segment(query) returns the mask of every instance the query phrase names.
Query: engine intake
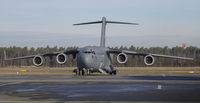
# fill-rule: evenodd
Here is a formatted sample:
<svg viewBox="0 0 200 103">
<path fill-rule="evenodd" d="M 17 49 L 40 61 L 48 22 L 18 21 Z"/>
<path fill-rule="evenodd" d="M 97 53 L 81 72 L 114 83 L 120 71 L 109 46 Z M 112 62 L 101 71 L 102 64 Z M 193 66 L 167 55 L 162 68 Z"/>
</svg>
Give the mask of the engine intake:
<svg viewBox="0 0 200 103">
<path fill-rule="evenodd" d="M 127 62 L 128 58 L 128 57 L 125 53 L 121 53 L 117 55 L 117 59 L 118 63 L 121 63 L 122 64 Z"/>
<path fill-rule="evenodd" d="M 44 57 L 39 55 L 37 57 L 36 55 L 33 59 L 33 64 L 36 66 L 41 66 L 44 62 Z"/>
<path fill-rule="evenodd" d="M 144 63 L 147 65 L 153 65 L 154 63 L 154 57 L 151 55 L 146 55 L 144 58 Z"/>
<path fill-rule="evenodd" d="M 57 55 L 56 59 L 59 64 L 64 64 L 67 60 L 67 55 L 63 53 L 61 53 Z"/>
</svg>

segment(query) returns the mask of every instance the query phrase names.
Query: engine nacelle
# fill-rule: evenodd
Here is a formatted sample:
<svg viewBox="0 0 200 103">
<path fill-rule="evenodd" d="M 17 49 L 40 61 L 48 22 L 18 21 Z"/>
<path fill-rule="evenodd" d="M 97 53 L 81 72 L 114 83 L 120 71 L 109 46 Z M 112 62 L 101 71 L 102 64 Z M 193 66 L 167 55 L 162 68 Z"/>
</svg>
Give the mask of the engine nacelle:
<svg viewBox="0 0 200 103">
<path fill-rule="evenodd" d="M 56 59 L 59 64 L 64 64 L 67 60 L 67 55 L 63 53 L 61 53 L 57 55 Z"/>
<path fill-rule="evenodd" d="M 44 62 L 44 58 L 45 57 L 38 55 L 34 57 L 33 60 L 33 64 L 36 66 L 41 66 Z"/>
<path fill-rule="evenodd" d="M 118 63 L 121 63 L 122 64 L 127 62 L 128 58 L 128 57 L 125 53 L 121 53 L 117 55 L 117 59 Z"/>
<path fill-rule="evenodd" d="M 151 55 L 146 55 L 144 58 L 144 63 L 147 65 L 153 65 L 154 63 L 154 57 Z"/>
</svg>

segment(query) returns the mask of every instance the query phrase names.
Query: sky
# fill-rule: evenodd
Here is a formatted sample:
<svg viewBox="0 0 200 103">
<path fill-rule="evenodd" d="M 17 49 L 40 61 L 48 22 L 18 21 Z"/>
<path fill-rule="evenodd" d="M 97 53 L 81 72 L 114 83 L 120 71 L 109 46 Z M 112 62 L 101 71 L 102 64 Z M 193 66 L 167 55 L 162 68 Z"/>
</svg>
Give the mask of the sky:
<svg viewBox="0 0 200 103">
<path fill-rule="evenodd" d="M 193 46 L 200 47 L 200 0 L 0 0 L 0 47 L 18 46 L 23 47 L 25 46 L 30 47 L 45 47 L 48 45 L 51 47 L 56 46 L 60 47 L 77 46 L 81 47 L 90 45 L 91 46 L 98 46 L 100 43 L 101 24 L 97 24 L 80 26 L 73 26 L 74 23 L 102 20 L 100 19 L 106 16 L 107 20 L 133 22 L 139 23 L 139 25 L 129 25 L 107 24 L 106 33 L 106 46 L 129 46 L 133 45 L 135 46 L 154 47 L 158 46 L 161 47 L 166 46 L 170 47 L 179 46 L 183 43 L 185 43 L 189 46 Z"/>
</svg>

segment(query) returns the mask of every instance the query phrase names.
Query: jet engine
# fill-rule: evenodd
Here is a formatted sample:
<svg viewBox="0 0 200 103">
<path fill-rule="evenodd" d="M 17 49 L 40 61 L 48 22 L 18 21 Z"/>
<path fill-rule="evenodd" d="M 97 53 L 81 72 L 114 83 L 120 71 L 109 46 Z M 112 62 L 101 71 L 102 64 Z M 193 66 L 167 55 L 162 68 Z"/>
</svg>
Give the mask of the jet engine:
<svg viewBox="0 0 200 103">
<path fill-rule="evenodd" d="M 41 66 L 44 62 L 44 58 L 45 57 L 38 55 L 34 57 L 33 60 L 33 64 L 36 66 Z"/>
<path fill-rule="evenodd" d="M 64 64 L 67 60 L 67 55 L 63 53 L 61 53 L 57 55 L 56 59 L 59 64 Z"/>
<path fill-rule="evenodd" d="M 118 63 L 121 63 L 122 64 L 127 62 L 128 58 L 128 57 L 125 53 L 121 53 L 117 55 L 117 59 Z"/>
<path fill-rule="evenodd" d="M 144 58 L 144 63 L 147 65 L 153 65 L 154 63 L 154 57 L 151 55 L 146 55 Z"/>
</svg>

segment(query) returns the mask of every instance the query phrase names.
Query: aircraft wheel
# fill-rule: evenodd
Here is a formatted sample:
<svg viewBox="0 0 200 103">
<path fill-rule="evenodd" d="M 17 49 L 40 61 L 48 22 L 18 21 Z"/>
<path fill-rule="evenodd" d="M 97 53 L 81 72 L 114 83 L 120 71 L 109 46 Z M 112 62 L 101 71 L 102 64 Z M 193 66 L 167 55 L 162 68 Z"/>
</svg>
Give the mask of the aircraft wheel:
<svg viewBox="0 0 200 103">
<path fill-rule="evenodd" d="M 112 74 L 116 75 L 118 73 L 115 72 Z"/>
<path fill-rule="evenodd" d="M 81 76 L 81 71 L 82 70 L 78 69 L 78 75 Z"/>
<path fill-rule="evenodd" d="M 86 75 L 85 74 L 84 68 L 82 71 L 81 69 L 82 74 L 81 72 L 82 76 Z"/>
<path fill-rule="evenodd" d="M 114 74 L 112 75 L 116 75 L 117 73 L 117 71 L 115 69 L 112 73 Z"/>
</svg>

